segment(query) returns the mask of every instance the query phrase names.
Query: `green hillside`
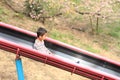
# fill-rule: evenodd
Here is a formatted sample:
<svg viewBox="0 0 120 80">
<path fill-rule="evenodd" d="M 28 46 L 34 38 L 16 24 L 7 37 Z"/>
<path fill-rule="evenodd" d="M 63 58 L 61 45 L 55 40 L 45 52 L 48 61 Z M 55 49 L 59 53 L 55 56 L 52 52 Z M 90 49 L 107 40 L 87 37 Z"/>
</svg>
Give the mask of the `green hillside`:
<svg viewBox="0 0 120 80">
<path fill-rule="evenodd" d="M 120 61 L 120 13 L 120 1 L 118 0 L 105 0 L 107 1 L 101 0 L 72 0 L 33 0 L 34 3 L 37 4 L 37 8 L 36 6 L 30 7 L 32 3 L 31 0 L 27 0 L 29 2 L 24 3 L 25 7 L 24 5 L 23 11 L 19 11 L 19 8 L 21 9 L 21 7 L 18 8 L 15 7 L 15 3 L 20 5 L 22 4 L 23 5 L 22 1 L 24 2 L 25 0 L 21 0 L 21 2 L 18 1 L 20 0 L 10 0 L 9 4 L 6 1 L 8 0 L 1 0 L 0 3 L 0 21 L 28 30 L 35 32 L 39 28 L 37 27 L 43 26 L 47 29 L 49 33 L 48 36 L 52 38 L 66 43 L 75 46 L 89 51 L 94 53 L 108 58 L 116 61 Z M 77 75 L 72 75 L 72 76 L 67 72 L 51 66 L 45 65 L 47 66 L 43 66 L 43 64 L 29 59 L 23 58 L 23 64 L 25 68 L 25 74 L 26 80 L 55 80 L 61 80 L 61 76 L 63 80 L 90 80 Z M 0 75 L 2 75 L 2 79 L 0 76 L 0 80 L 16 80 L 15 68 L 14 60 L 15 56 L 5 51 L 1 50 L 0 51 L 1 55 L 0 62 L 0 72 L 1 70 Z M 14 1 L 14 7 L 10 5 L 8 5 L 13 3 L 11 2 Z M 11 73 L 14 72 L 13 75 L 15 75 L 15 77 L 12 77 Z M 2 56 L 9 57 L 7 58 L 2 58 Z M 34 1 L 41 1 L 36 3 L 34 2 Z M 29 66 L 24 64 L 29 63 Z M 60 75 L 59 78 L 56 72 Z M 6 69 L 3 69 L 5 65 Z M 34 70 L 30 69 L 34 67 Z M 40 5 L 38 4 L 37 3 L 40 3 Z M 5 75 L 1 74 L 4 73 Z M 40 76 L 36 75 L 39 74 Z M 11 79 L 8 78 L 11 77 Z M 51 68 L 50 70 L 48 69 Z M 30 72 L 28 71 L 31 70 Z"/>
</svg>

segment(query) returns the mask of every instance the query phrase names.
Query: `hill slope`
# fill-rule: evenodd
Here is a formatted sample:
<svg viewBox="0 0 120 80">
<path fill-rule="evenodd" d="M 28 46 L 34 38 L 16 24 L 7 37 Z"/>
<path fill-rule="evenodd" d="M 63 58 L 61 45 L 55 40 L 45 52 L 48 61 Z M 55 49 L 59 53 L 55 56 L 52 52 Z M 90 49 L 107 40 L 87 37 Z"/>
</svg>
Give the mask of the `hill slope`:
<svg viewBox="0 0 120 80">
<path fill-rule="evenodd" d="M 42 64 L 44 63 L 37 62 L 33 60 L 27 58 L 21 57 L 22 59 L 24 71 L 25 76 L 25 80 L 90 80 L 88 79 L 75 74 L 71 75 L 71 73 L 54 67 L 52 66 Z M 20 14 L 14 13 L 9 7 L 5 5 L 0 2 L 0 9 L 1 13 L 0 16 L 1 21 L 6 23 L 14 25 L 25 29 L 32 30 L 36 30 L 37 28 L 37 26 L 41 26 L 42 24 L 38 22 L 36 22 L 27 17 L 24 16 Z M 17 80 L 16 68 L 15 63 L 15 55 L 12 53 L 1 50 L 0 51 L 0 80 Z"/>
<path fill-rule="evenodd" d="M 67 20 L 68 22 L 70 21 L 66 19 L 66 22 L 64 17 L 59 17 L 56 19 L 57 23 L 58 24 L 54 24 L 48 21 L 48 24 L 44 25 L 39 22 L 40 21 L 35 21 L 28 17 L 20 13 L 16 13 L 8 6 L 4 4 L 4 0 L 2 0 L 0 3 L 0 21 L 3 22 L 19 27 L 28 30 L 33 31 L 35 32 L 39 26 L 45 26 L 50 32 L 49 36 L 53 38 L 61 41 L 78 47 L 94 52 L 99 55 L 112 59 L 118 61 L 120 61 L 120 59 L 119 50 L 117 49 L 118 52 L 114 52 L 114 55 L 108 48 L 106 45 L 102 46 L 105 48 L 101 48 L 100 43 L 103 44 L 104 41 L 111 41 L 105 44 L 110 44 L 109 43 L 113 44 L 110 42 L 115 42 L 115 40 L 114 38 L 110 38 L 106 36 L 100 35 L 102 36 L 92 36 L 89 34 L 66 27 L 67 26 L 71 25 L 71 24 L 67 24 Z M 33 61 L 33 60 L 22 57 L 23 63 L 23 64 L 25 75 L 26 80 L 63 80 L 90 80 L 88 79 L 74 74 L 72 76 L 70 73 L 57 68 L 47 65 L 44 66 L 44 64 L 39 62 Z M 0 60 L 0 80 L 17 80 L 17 77 L 16 72 L 14 58 L 15 60 L 15 55 L 11 53 L 1 50 L 0 51 L 0 55 L 1 53 Z M 84 26 L 84 23 L 79 23 L 81 24 L 74 25 L 72 24 L 72 26 Z M 53 29 L 49 28 L 49 25 L 53 26 Z M 115 47 L 111 46 L 113 50 L 113 48 Z M 106 49 L 108 49 L 109 50 L 103 50 Z M 110 40 L 107 40 L 108 39 Z"/>
</svg>

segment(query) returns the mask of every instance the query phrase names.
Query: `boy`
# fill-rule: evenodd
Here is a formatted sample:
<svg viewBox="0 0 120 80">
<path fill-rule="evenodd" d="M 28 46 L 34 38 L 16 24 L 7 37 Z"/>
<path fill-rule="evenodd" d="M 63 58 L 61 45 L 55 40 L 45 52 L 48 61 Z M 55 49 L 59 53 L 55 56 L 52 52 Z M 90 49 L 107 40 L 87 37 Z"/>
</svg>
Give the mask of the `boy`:
<svg viewBox="0 0 120 80">
<path fill-rule="evenodd" d="M 44 44 L 44 41 L 47 35 L 47 30 L 41 27 L 40 27 L 37 32 L 37 37 L 34 44 L 34 48 L 42 53 L 44 53 L 51 54 L 51 53 L 46 47 Z"/>
</svg>

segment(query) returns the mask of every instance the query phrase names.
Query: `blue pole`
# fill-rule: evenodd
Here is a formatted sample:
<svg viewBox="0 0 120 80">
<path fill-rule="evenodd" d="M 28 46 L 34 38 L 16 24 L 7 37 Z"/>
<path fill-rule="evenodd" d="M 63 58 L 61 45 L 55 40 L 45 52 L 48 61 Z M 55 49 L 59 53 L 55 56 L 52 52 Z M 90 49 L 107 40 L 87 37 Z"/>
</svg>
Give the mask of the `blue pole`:
<svg viewBox="0 0 120 80">
<path fill-rule="evenodd" d="M 16 66 L 18 78 L 18 80 L 24 80 L 24 75 L 23 70 L 22 63 L 21 59 L 16 59 L 15 62 L 16 62 Z"/>
</svg>

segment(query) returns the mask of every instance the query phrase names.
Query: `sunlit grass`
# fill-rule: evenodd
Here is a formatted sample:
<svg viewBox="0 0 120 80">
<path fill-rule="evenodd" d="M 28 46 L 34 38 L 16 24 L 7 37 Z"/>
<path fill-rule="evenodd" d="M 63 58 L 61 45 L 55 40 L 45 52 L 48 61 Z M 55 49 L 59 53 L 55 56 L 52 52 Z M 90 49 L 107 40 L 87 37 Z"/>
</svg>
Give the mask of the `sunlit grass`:
<svg viewBox="0 0 120 80">
<path fill-rule="evenodd" d="M 68 40 L 73 40 L 74 38 L 74 36 L 68 32 L 69 33 L 63 32 L 65 31 L 62 32 L 58 30 L 55 29 L 54 28 L 50 34 L 50 37 L 64 42 L 67 43 L 69 43 Z"/>
<path fill-rule="evenodd" d="M 74 34 L 73 34 L 68 31 L 69 32 L 62 31 L 56 30 L 58 29 L 53 29 L 51 33 L 50 32 L 50 37 L 54 39 L 58 40 L 71 45 L 81 48 L 83 48 L 88 51 L 95 53 L 99 53 L 100 51 L 97 49 L 93 48 L 93 46 L 89 44 L 82 42 L 81 41 L 81 40 L 76 38 Z"/>
</svg>

